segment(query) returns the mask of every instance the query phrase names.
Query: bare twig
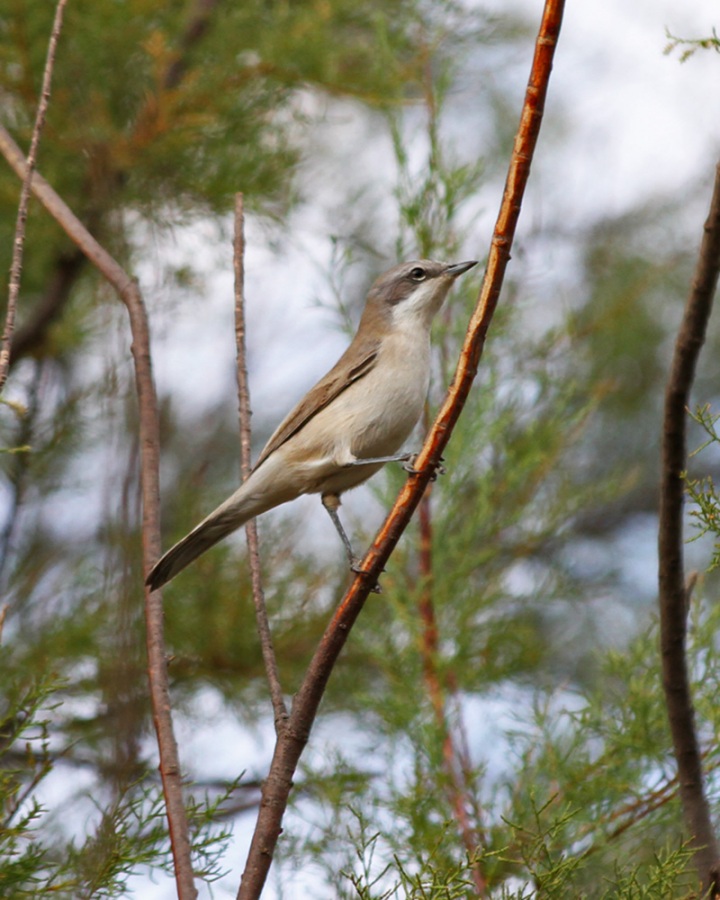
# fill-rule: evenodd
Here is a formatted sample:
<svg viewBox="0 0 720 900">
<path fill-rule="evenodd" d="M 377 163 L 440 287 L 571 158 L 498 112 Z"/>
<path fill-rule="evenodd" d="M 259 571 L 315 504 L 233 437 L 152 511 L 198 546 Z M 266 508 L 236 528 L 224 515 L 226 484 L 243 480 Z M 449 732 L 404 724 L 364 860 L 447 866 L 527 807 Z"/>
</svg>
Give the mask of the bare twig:
<svg viewBox="0 0 720 900">
<path fill-rule="evenodd" d="M 52 76 L 56 49 L 62 25 L 62 18 L 67 0 L 58 0 L 47 53 L 40 96 L 23 179 L 17 216 L 9 281 L 8 300 L 5 323 L 0 350 L 0 395 L 3 391 L 9 369 L 13 332 L 21 279 L 26 222 L 33 175 L 35 168 L 40 137 L 43 129 L 49 101 Z"/>
<path fill-rule="evenodd" d="M 14 540 L 19 521 L 18 515 L 29 487 L 28 475 L 31 461 L 29 449 L 34 443 L 46 378 L 46 363 L 42 360 L 35 360 L 25 387 L 25 408 L 19 418 L 19 426 L 14 435 L 13 442 L 20 451 L 13 454 L 6 464 L 5 474 L 10 492 L 6 498 L 5 521 L 0 531 L 0 593 L 7 594 L 9 583 L 9 579 L 6 573 L 10 566 Z M 15 611 L 17 611 L 18 597 L 15 601 Z"/>
<path fill-rule="evenodd" d="M 159 429 L 156 396 L 152 372 L 147 314 L 138 285 L 94 238 L 54 190 L 40 175 L 36 174 L 32 182 L 32 192 L 118 293 L 129 314 L 138 399 L 141 458 L 141 485 L 143 501 L 143 564 L 145 575 L 159 558 L 161 545 L 159 501 Z M 150 692 L 160 757 L 160 769 L 165 797 L 178 891 L 181 900 L 193 900 L 197 895 L 193 880 L 188 824 L 182 797 L 182 783 L 177 746 L 173 731 L 164 642 L 162 599 L 160 592 L 150 593 L 146 590 L 145 608 Z M 6 130 L 0 125 L 0 151 L 20 178 L 25 178 L 27 168 L 21 152 Z"/>
<path fill-rule="evenodd" d="M 457 741 L 446 707 L 446 696 L 456 679 L 441 676 L 438 663 L 439 633 L 433 598 L 432 520 L 430 498 L 432 487 L 431 483 L 423 494 L 418 511 L 420 540 L 419 555 L 420 591 L 418 606 L 422 630 L 420 651 L 422 662 L 423 677 L 442 742 L 443 765 L 448 779 L 446 792 L 462 841 L 471 863 L 471 876 L 475 885 L 477 896 L 484 898 L 487 894 L 487 882 L 481 866 L 477 858 L 482 839 L 477 827 L 471 820 L 469 812 L 471 801 L 468 782 L 469 768 L 463 758 L 462 737 Z M 458 703 L 457 714 L 458 732 L 463 727 Z M 430 422 L 426 415 L 424 421 L 425 429 L 429 429 Z"/>
<path fill-rule="evenodd" d="M 10 351 L 10 369 L 25 356 L 36 354 L 46 340 L 50 328 L 60 317 L 70 297 L 79 276 L 87 263 L 85 256 L 80 251 L 73 249 L 72 253 L 64 253 L 58 256 L 53 265 L 43 297 L 38 301 L 21 325 L 15 331 Z"/>
<path fill-rule="evenodd" d="M 237 356 L 237 370 L 241 456 L 241 469 L 243 481 L 248 477 L 251 467 L 251 432 L 250 423 L 251 415 L 246 357 L 244 299 L 244 218 L 243 195 L 239 193 L 235 199 L 234 268 L 235 280 L 235 325 Z M 270 629 L 262 584 L 256 520 L 250 520 L 245 527 L 248 549 L 257 628 L 273 706 L 276 734 L 284 726 L 287 716 Z"/>
<path fill-rule="evenodd" d="M 695 848 L 695 862 L 704 885 L 712 897 L 720 897 L 720 850 L 713 827 L 703 783 L 702 765 L 689 680 L 686 650 L 688 590 L 685 581 L 683 557 L 683 527 L 684 473 L 687 463 L 687 410 L 697 362 L 704 339 L 720 272 L 720 165 L 718 163 L 713 194 L 692 285 L 676 341 L 672 364 L 666 388 L 662 438 L 662 461 L 659 536 L 659 598 L 663 683 L 675 756 L 677 760 L 681 799 L 686 824 Z"/>
<path fill-rule="evenodd" d="M 503 197 L 492 240 L 484 279 L 476 308 L 471 319 L 453 382 L 423 447 L 414 463 L 417 473 L 411 475 L 362 563 L 363 574 L 357 576 L 335 612 L 312 659 L 300 688 L 294 699 L 286 728 L 279 735 L 267 780 L 264 785 L 261 806 L 237 900 L 256 900 L 260 895 L 273 857 L 297 764 L 305 745 L 332 670 L 350 630 L 419 502 L 435 471 L 471 388 L 500 292 L 540 126 L 555 47 L 559 33 L 564 5 L 563 0 L 546 0 L 520 123 L 515 140 Z"/>
</svg>

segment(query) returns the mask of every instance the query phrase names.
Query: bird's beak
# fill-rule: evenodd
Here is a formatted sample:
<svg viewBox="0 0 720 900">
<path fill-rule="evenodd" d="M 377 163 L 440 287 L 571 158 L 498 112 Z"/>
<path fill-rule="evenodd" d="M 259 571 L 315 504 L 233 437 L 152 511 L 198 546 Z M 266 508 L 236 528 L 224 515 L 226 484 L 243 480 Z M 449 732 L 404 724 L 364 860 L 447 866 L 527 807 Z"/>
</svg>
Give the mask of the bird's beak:
<svg viewBox="0 0 720 900">
<path fill-rule="evenodd" d="M 446 272 L 454 278 L 457 277 L 476 265 L 478 261 L 473 260 L 454 264 L 447 267 Z"/>
</svg>

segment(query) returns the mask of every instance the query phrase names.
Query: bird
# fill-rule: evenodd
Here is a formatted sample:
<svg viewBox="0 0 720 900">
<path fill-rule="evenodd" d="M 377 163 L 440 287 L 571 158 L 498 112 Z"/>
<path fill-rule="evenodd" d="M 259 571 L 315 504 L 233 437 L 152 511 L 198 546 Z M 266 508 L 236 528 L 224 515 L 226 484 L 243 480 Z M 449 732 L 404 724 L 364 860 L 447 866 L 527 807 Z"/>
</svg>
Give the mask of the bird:
<svg viewBox="0 0 720 900">
<path fill-rule="evenodd" d="M 476 260 L 454 263 L 423 259 L 400 263 L 382 274 L 371 286 L 355 337 L 333 368 L 300 400 L 272 434 L 248 477 L 234 493 L 161 557 L 149 572 L 145 582 L 152 592 L 160 588 L 208 549 L 258 515 L 305 494 L 318 493 L 344 544 L 352 569 L 358 571 L 356 558 L 338 515 L 341 494 L 365 482 L 388 462 L 407 461 L 411 455 L 398 453 L 421 417 L 429 387 L 431 350 L 430 343 L 431 324 L 456 278 L 477 264 Z"/>
</svg>

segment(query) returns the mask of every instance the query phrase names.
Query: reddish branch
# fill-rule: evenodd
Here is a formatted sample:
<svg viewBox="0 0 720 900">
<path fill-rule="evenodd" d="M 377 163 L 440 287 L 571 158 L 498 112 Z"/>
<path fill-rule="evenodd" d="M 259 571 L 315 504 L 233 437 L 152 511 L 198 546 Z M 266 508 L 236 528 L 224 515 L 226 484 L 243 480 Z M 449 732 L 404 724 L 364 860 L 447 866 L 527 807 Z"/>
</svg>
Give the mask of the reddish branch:
<svg viewBox="0 0 720 900">
<path fill-rule="evenodd" d="M 237 370 L 241 456 L 241 469 L 243 481 L 248 477 L 251 467 L 251 415 L 246 357 L 244 298 L 244 219 L 243 194 L 237 194 L 235 204 L 234 252 L 235 296 L 235 323 L 237 358 Z M 257 628 L 273 706 L 276 732 L 280 730 L 287 717 L 267 613 L 261 579 L 259 548 L 256 520 L 252 519 L 245 527 L 247 541 Z"/>
<path fill-rule="evenodd" d="M 143 566 L 146 574 L 160 556 L 159 470 L 159 432 L 157 402 L 152 372 L 147 314 L 138 285 L 92 236 L 70 209 L 41 176 L 36 174 L 32 183 L 32 192 L 118 293 L 129 314 L 138 401 L 141 457 L 141 487 L 143 502 Z M 197 895 L 193 880 L 188 825 L 182 795 L 182 784 L 177 746 L 173 732 L 164 642 L 162 599 L 160 592 L 150 594 L 146 592 L 146 616 L 148 667 L 151 699 L 160 757 L 160 770 L 165 797 L 178 891 L 181 900 L 193 900 Z M 21 152 L 5 129 L 0 126 L 0 151 L 20 178 L 25 178 L 27 168 Z"/>
<path fill-rule="evenodd" d="M 286 726 L 278 737 L 268 777 L 263 787 L 261 806 L 237 900 L 254 900 L 260 896 L 272 860 L 298 761 L 306 743 L 328 680 L 350 630 L 429 483 L 467 398 L 474 379 L 500 291 L 540 128 L 554 52 L 559 33 L 564 5 L 563 0 L 546 0 L 520 123 L 514 145 L 502 201 L 489 252 L 487 266 L 476 308 L 471 319 L 453 382 L 423 447 L 415 462 L 417 473 L 411 475 L 363 561 L 364 573 L 355 578 L 328 625 L 293 703 Z"/>
<path fill-rule="evenodd" d="M 465 849 L 471 862 L 471 874 L 478 896 L 486 897 L 487 883 L 477 858 L 481 840 L 476 823 L 471 820 L 470 810 L 473 804 L 469 784 L 470 763 L 464 751 L 465 745 L 462 722 L 458 715 L 455 730 L 447 713 L 447 696 L 449 692 L 455 694 L 455 679 L 442 675 L 438 663 L 439 634 L 433 598 L 432 519 L 430 501 L 432 483 L 426 490 L 420 502 L 418 511 L 420 542 L 419 554 L 420 592 L 418 607 L 422 627 L 421 651 L 423 677 L 442 742 L 443 765 L 448 779 L 447 794 Z"/>
<path fill-rule="evenodd" d="M 47 53 L 40 96 L 22 183 L 21 193 L 17 216 L 9 281 L 8 300 L 5 323 L 0 350 L 0 394 L 4 387 L 9 369 L 15 317 L 19 293 L 25 236 L 25 229 L 33 175 L 35 169 L 39 142 L 43 128 L 48 107 L 55 54 L 62 24 L 63 13 L 67 0 L 58 0 Z"/>
<path fill-rule="evenodd" d="M 704 341 L 720 270 L 720 163 L 717 168 L 713 194 L 693 281 L 676 341 L 671 369 L 666 388 L 662 438 L 662 461 L 659 536 L 659 595 L 663 684 L 675 756 L 677 761 L 681 800 L 685 819 L 695 850 L 695 862 L 704 885 L 712 897 L 720 897 L 720 851 L 713 827 L 703 783 L 702 763 L 690 688 L 686 650 L 687 620 L 687 595 L 683 559 L 683 527 L 684 473 L 687 463 L 687 411 L 698 358 Z"/>
</svg>

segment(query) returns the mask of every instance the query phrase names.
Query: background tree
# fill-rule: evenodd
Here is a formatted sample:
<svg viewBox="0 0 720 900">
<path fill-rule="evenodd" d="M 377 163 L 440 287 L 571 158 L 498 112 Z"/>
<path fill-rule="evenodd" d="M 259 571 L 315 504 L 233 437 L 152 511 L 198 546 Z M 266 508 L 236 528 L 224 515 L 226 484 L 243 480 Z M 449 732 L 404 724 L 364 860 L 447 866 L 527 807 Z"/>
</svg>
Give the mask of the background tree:
<svg viewBox="0 0 720 900">
<path fill-rule="evenodd" d="M 656 639 L 641 603 L 623 621 L 634 636 L 620 642 L 602 609 L 622 610 L 633 592 L 617 549 L 633 542 L 639 518 L 655 510 L 656 465 L 650 450 L 659 414 L 669 335 L 687 286 L 695 245 L 677 233 L 679 203 L 662 200 L 567 235 L 553 222 L 546 231 L 571 246 L 576 283 L 569 312 L 536 304 L 538 288 L 516 267 L 473 398 L 446 460 L 449 474 L 434 486 L 429 528 L 401 545 L 334 678 L 323 709 L 325 729 L 344 728 L 343 749 L 308 757 L 285 850 L 284 871 L 318 861 L 333 896 L 413 895 L 422 883 L 461 892 L 479 865 L 491 890 L 519 897 L 538 887 L 548 896 L 686 896 L 696 885 L 674 796 L 674 773 L 656 669 Z M 331 284 L 346 302 L 389 257 L 419 252 L 450 256 L 469 243 L 468 229 L 498 167 L 493 151 L 506 149 L 508 98 L 492 93 L 485 108 L 496 126 L 483 167 L 470 166 L 453 134 L 453 104 L 477 45 L 490 54 L 524 35 L 515 23 L 469 20 L 451 3 L 430 15 L 407 3 L 388 22 L 380 9 L 331 3 L 244 7 L 98 9 L 70 4 L 40 169 L 115 253 L 147 268 L 148 246 L 172 224 L 219 222 L 238 187 L 267 223 L 300 199 L 304 181 L 292 177 L 311 140 L 319 98 L 329 93 L 336 112 L 369 102 L 381 110 L 367 120 L 388 130 L 398 171 L 394 229 L 372 209 L 373 191 L 339 195 Z M 6 464 L 8 511 L 2 569 L 9 605 L 4 641 L 6 763 L 22 774 L 8 781 L 19 837 L 31 828 L 16 800 L 51 763 L 104 786 L 98 823 L 76 855 L 50 843 L 44 818 L 31 855 L 9 846 L 19 892 L 36 877 L 59 879 L 62 857 L 67 896 L 94 896 L 125 831 L 112 811 L 136 809 L 143 834 L 157 812 L 147 795 L 148 735 L 139 602 L 137 451 L 125 340 L 106 292 L 47 218 L 35 209 L 29 225 L 21 323 L 16 343 L 4 433 Z M 267 711 L 242 555 L 231 543 L 198 562 L 168 594 L 174 694 L 187 718 L 212 728 L 203 707 L 222 697 L 224 708 L 253 723 Z M 265 524 L 264 565 L 276 642 L 285 682 L 292 687 L 346 577 L 333 551 L 300 539 L 292 508 Z M 168 544 L 237 480 L 230 397 L 223 407 L 165 402 L 163 428 Z M 51 14 L 19 5 L 0 18 L 4 35 L 0 88 L 8 121 L 21 141 L 31 121 Z M 693 607 L 692 657 L 702 724 L 714 730 L 713 587 L 710 580 Z M 470 291 L 448 309 L 437 340 L 436 402 L 456 354 L 470 304 Z M 171 316 L 200 301 L 191 253 L 158 275 L 158 293 L 173 291 Z M 446 744 L 451 733 L 458 749 L 463 801 L 480 850 L 468 863 L 453 805 Z M 7 259 L 18 184 L 8 171 L 0 180 Z M 47 720 L 48 751 L 29 758 L 22 745 L 25 723 Z M 151 844 L 125 849 L 126 870 L 164 856 L 160 832 Z M 386 506 L 402 475 L 391 471 L 375 491 Z M 546 238 L 529 233 L 519 248 L 521 262 Z M 375 507 L 368 499 L 354 525 L 358 540 Z M 709 362 L 697 389 L 709 397 L 716 374 Z M 506 758 L 487 751 L 489 719 Z M 272 236 L 293 250 L 294 234 L 275 229 Z M 421 609 L 431 599 L 436 643 Z M 433 539 L 430 569 L 418 542 Z M 253 802 L 251 779 L 234 804 Z M 47 700 L 46 672 L 56 677 L 52 702 Z M 442 718 L 429 674 L 437 677 Z"/>
</svg>

